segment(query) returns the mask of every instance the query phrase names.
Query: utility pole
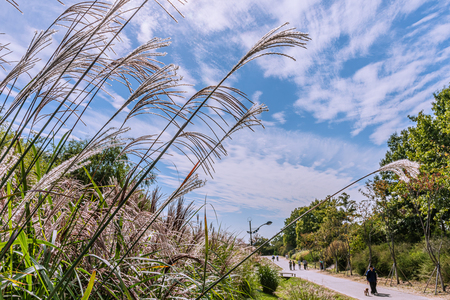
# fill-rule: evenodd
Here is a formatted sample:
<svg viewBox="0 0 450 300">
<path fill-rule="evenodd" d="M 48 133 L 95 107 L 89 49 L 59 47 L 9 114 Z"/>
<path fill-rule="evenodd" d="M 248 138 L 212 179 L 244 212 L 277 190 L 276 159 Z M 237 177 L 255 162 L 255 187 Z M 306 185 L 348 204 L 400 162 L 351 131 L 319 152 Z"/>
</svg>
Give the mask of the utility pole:
<svg viewBox="0 0 450 300">
<path fill-rule="evenodd" d="M 251 223 L 252 219 L 250 216 L 248 219 L 249 225 L 250 241 L 250 245 L 253 246 L 252 237 L 252 232 Z"/>
<path fill-rule="evenodd" d="M 252 219 L 250 216 L 247 220 L 248 220 L 249 224 L 249 231 L 246 232 L 250 234 L 250 245 L 253 246 L 252 235 L 252 234 L 257 233 L 260 228 L 265 225 L 271 225 L 272 223 L 272 221 L 269 221 L 261 225 L 257 228 L 253 230 L 252 229 L 251 223 Z"/>
</svg>

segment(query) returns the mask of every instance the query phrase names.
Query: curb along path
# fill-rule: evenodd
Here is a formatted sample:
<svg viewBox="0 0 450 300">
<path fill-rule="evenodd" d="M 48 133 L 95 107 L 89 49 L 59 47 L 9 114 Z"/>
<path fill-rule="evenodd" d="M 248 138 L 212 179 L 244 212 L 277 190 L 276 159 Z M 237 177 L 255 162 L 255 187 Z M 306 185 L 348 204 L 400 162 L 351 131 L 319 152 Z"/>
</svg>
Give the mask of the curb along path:
<svg viewBox="0 0 450 300">
<path fill-rule="evenodd" d="M 283 257 L 279 257 L 279 261 L 274 260 L 276 264 L 282 268 L 284 272 L 296 273 L 296 277 L 304 279 L 351 297 L 358 299 L 374 299 L 372 300 L 383 298 L 415 300 L 426 300 L 431 299 L 426 297 L 407 293 L 382 287 L 377 287 L 378 296 L 373 295 L 365 296 L 363 291 L 368 287 L 368 284 L 364 284 L 352 281 L 347 279 L 339 278 L 329 275 L 327 275 L 322 272 L 312 269 L 304 270 L 302 264 L 302 269 L 298 271 L 298 264 L 296 264 L 296 270 L 294 271 L 289 270 L 288 260 Z M 271 261 L 271 256 L 269 257 L 265 257 Z"/>
</svg>

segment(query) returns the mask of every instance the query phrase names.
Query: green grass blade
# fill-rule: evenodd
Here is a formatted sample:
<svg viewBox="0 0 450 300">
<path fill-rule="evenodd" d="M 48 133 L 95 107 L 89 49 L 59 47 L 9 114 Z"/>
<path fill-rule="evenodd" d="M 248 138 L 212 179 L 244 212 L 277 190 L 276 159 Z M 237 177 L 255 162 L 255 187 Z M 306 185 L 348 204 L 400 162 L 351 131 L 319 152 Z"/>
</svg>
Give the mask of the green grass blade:
<svg viewBox="0 0 450 300">
<path fill-rule="evenodd" d="M 129 292 L 129 291 L 124 282 L 123 281 L 121 274 L 120 276 L 120 271 L 106 260 L 96 255 L 92 254 L 88 254 L 88 256 L 91 256 L 98 259 L 104 263 L 110 268 L 112 269 L 115 275 L 116 275 L 120 282 L 120 286 L 123 292 L 126 296 L 128 300 L 132 300 L 133 298 Z"/>
<path fill-rule="evenodd" d="M 101 191 L 97 185 L 94 181 L 87 169 L 84 166 L 83 169 L 84 169 L 86 174 L 90 180 L 93 185 L 94 188 L 98 194 L 100 199 L 100 208 L 103 205 L 104 201 L 103 195 Z"/>
<path fill-rule="evenodd" d="M 96 270 L 94 270 L 91 276 L 87 287 L 81 300 L 87 300 L 89 297 L 91 293 L 93 286 L 95 282 L 96 272 Z"/>
<path fill-rule="evenodd" d="M 40 180 L 42 176 L 41 172 L 40 159 L 36 156 L 38 156 L 37 151 L 35 145 L 33 145 L 32 150 L 33 150 L 33 154 L 36 159 L 36 161 L 35 165 L 36 169 L 37 181 L 39 181 Z"/>
</svg>

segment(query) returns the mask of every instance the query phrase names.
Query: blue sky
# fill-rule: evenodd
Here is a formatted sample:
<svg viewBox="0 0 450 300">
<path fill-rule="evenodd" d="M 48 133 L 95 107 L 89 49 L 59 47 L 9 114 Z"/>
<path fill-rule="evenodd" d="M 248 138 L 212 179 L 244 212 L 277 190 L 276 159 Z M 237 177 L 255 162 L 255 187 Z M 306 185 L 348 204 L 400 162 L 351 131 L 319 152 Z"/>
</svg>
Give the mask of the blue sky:
<svg viewBox="0 0 450 300">
<path fill-rule="evenodd" d="M 450 63 L 450 1 L 369 1 L 227 0 L 190 0 L 186 5 L 176 4 L 184 18 L 168 7 L 177 19 L 177 24 L 154 2 L 150 2 L 134 19 L 122 37 L 123 42 L 118 48 L 118 55 L 127 53 L 140 44 L 154 37 L 171 37 L 173 45 L 163 50 L 168 53 L 163 62 L 178 64 L 186 82 L 194 85 L 185 89 L 188 95 L 205 86 L 216 84 L 251 46 L 269 30 L 287 22 L 298 30 L 309 33 L 311 40 L 305 49 L 288 49 L 284 52 L 295 57 L 296 61 L 275 57 L 258 60 L 244 67 L 225 84 L 242 89 L 253 101 L 267 104 L 270 111 L 262 115 L 266 129 L 254 132 L 242 131 L 227 143 L 228 156 L 216 162 L 214 179 L 209 178 L 206 186 L 192 194 L 189 198 L 203 203 L 205 197 L 215 209 L 219 223 L 241 234 L 248 228 L 247 218 L 252 217 L 256 226 L 270 220 L 275 224 L 261 228 L 260 234 L 267 236 L 277 231 L 292 209 L 332 193 L 351 181 L 376 169 L 386 150 L 386 141 L 391 134 L 410 125 L 407 115 L 414 115 L 422 110 L 429 112 L 434 93 L 449 83 Z M 18 1 L 25 15 L 17 12 L 4 1 L 0 3 L 0 28 L 2 43 L 9 42 L 15 56 L 20 57 L 35 30 L 45 29 L 65 7 L 52 0 L 44 1 Z M 114 99 L 105 94 L 90 109 L 84 120 L 87 126 L 78 128 L 77 138 L 89 137 L 126 97 L 120 88 L 110 88 Z M 158 182 L 168 194 L 180 179 L 177 174 L 184 174 L 193 167 L 189 162 L 175 153 L 161 167 Z M 131 123 L 133 135 L 151 134 L 156 125 L 151 118 L 142 118 Z M 362 199 L 357 186 L 347 192 L 355 199 Z"/>
</svg>

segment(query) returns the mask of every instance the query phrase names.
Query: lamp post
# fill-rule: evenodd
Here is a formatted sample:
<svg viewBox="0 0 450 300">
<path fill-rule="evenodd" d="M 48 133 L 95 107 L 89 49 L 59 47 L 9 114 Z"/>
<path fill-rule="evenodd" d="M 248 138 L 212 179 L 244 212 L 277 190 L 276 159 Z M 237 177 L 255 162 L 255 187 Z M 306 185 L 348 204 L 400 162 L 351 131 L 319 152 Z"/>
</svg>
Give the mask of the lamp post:
<svg viewBox="0 0 450 300">
<path fill-rule="evenodd" d="M 251 224 L 252 218 L 250 217 L 247 219 L 249 223 L 249 231 L 246 232 L 250 234 L 250 245 L 253 246 L 252 235 L 252 234 L 257 233 L 260 228 L 265 225 L 271 225 L 272 223 L 272 221 L 269 221 L 261 225 L 257 228 L 253 230 L 252 229 Z"/>
</svg>

